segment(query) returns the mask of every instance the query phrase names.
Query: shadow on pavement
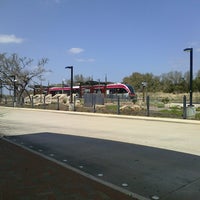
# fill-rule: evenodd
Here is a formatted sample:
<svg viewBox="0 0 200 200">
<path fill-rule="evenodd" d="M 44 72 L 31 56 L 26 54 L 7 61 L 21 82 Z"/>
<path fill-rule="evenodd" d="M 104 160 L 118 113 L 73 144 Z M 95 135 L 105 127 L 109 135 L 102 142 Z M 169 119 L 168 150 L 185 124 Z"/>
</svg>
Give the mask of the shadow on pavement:
<svg viewBox="0 0 200 200">
<path fill-rule="evenodd" d="M 134 144 L 113 141 L 86 137 L 77 136 L 52 133 L 38 133 L 34 134 L 13 136 L 5 137 L 8 139 L 16 143 L 24 146 L 40 153 L 67 164 L 100 179 L 111 183 L 148 198 L 155 197 L 159 197 L 159 199 L 168 199 L 172 200 L 185 199 L 198 199 L 200 195 L 200 158 L 199 156 L 168 150 Z"/>
</svg>

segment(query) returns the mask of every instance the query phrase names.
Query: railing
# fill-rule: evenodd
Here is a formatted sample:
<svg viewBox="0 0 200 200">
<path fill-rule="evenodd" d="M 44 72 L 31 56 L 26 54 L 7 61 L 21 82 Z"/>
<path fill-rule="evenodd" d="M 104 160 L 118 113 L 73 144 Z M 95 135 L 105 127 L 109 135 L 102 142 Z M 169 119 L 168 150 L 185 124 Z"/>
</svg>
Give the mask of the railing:
<svg viewBox="0 0 200 200">
<path fill-rule="evenodd" d="M 64 94 L 61 94 L 56 96 L 44 95 L 39 95 L 31 96 L 31 98 L 25 98 L 21 99 L 21 101 L 17 103 L 16 107 L 36 108 L 40 109 L 63 110 L 79 111 L 80 112 L 91 112 L 123 115 L 142 116 L 162 117 L 190 119 L 195 119 L 200 120 L 200 96 L 198 93 L 193 99 L 193 107 L 189 106 L 189 95 L 180 95 L 176 98 L 168 96 L 164 97 L 157 96 L 153 94 L 150 94 L 144 98 L 144 97 L 138 94 L 137 103 L 135 100 L 128 98 L 123 98 L 119 96 L 114 97 L 110 98 L 106 98 L 102 95 L 99 95 L 99 100 L 96 99 L 98 95 L 93 99 L 91 101 L 91 96 L 86 98 L 77 98 L 75 95 L 73 98 L 73 105 L 70 110 L 70 97 Z M 0 105 L 13 107 L 14 105 L 13 97 L 9 96 L 3 96 L 0 101 Z M 86 102 L 89 98 L 91 102 Z"/>
</svg>

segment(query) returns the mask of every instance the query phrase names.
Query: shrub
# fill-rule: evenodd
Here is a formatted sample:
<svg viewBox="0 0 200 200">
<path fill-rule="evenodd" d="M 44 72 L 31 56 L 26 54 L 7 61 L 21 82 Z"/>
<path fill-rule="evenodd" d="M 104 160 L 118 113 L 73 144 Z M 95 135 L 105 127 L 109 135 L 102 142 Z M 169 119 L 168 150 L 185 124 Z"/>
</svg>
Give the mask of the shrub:
<svg viewBox="0 0 200 200">
<path fill-rule="evenodd" d="M 166 97 L 161 100 L 164 104 L 170 103 L 168 102 L 170 101 L 168 97 Z"/>
<path fill-rule="evenodd" d="M 195 116 L 196 121 L 197 120 L 200 120 L 200 113 L 197 113 Z"/>
</svg>

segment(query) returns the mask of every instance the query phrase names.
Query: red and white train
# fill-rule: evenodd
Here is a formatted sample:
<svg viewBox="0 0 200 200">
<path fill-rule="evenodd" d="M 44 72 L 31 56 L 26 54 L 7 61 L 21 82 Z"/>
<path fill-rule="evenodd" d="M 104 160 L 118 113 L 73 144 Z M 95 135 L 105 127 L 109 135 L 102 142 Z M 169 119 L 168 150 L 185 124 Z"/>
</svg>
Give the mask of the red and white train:
<svg viewBox="0 0 200 200">
<path fill-rule="evenodd" d="M 103 83 L 93 82 L 93 84 L 81 84 L 78 86 L 73 86 L 73 93 L 75 93 L 80 97 L 81 97 L 86 93 L 102 93 L 106 96 L 119 95 L 129 98 L 133 99 L 136 95 L 134 90 L 132 86 L 128 84 L 118 83 L 111 83 L 107 84 Z M 49 88 L 48 89 L 48 93 L 53 95 L 53 96 L 57 94 L 66 94 L 70 95 L 70 92 L 71 88 L 69 87 L 51 87 Z"/>
</svg>

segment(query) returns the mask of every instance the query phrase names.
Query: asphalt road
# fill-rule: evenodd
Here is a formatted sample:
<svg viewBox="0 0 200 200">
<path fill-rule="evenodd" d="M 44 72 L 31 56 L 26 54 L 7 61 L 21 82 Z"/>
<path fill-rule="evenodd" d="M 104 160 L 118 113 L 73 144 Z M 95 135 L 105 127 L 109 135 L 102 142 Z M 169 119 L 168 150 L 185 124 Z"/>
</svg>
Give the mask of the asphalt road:
<svg viewBox="0 0 200 200">
<path fill-rule="evenodd" d="M 27 109 L 7 108 L 0 107 L 0 134 L 5 136 L 14 142 L 57 160 L 65 163 L 102 180 L 116 185 L 146 198 L 173 200 L 200 199 L 200 194 L 200 122 L 185 120 L 179 120 L 144 118 L 91 114 L 92 115 L 58 111 L 28 110 Z"/>
</svg>

